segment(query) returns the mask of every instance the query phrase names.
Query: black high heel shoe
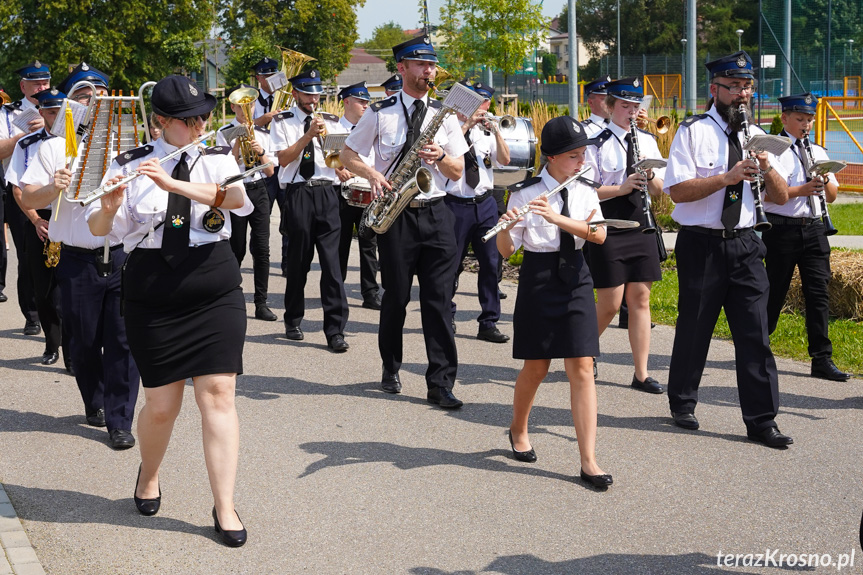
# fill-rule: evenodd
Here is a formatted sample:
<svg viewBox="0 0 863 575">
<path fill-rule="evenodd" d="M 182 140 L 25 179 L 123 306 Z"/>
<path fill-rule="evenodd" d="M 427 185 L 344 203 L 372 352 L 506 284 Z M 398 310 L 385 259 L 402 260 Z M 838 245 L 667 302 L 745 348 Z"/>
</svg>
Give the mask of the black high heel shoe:
<svg viewBox="0 0 863 575">
<path fill-rule="evenodd" d="M 613 484 L 613 479 L 610 474 L 592 475 L 586 474 L 582 469 L 580 472 L 581 479 L 589 483 L 593 486 L 599 488 L 607 488 Z"/>
<path fill-rule="evenodd" d="M 527 451 L 518 451 L 514 446 L 511 430 L 508 432 L 509 440 L 513 454 L 514 458 L 519 461 L 529 463 L 533 463 L 537 461 L 537 457 L 534 449 L 532 448 Z"/>
<path fill-rule="evenodd" d="M 152 499 L 142 499 L 137 497 L 137 490 L 140 478 L 141 471 L 141 467 L 139 464 L 139 471 L 133 496 L 136 507 L 141 514 L 145 516 L 153 516 L 160 510 L 161 490 L 159 485 L 159 497 Z"/>
<path fill-rule="evenodd" d="M 247 542 L 247 530 L 245 529 L 231 531 L 222 529 L 219 523 L 215 507 L 213 507 L 212 514 L 213 515 L 215 531 L 220 535 L 221 540 L 226 546 L 233 547 L 241 547 Z M 240 519 L 238 514 L 234 511 L 238 519 Z"/>
</svg>

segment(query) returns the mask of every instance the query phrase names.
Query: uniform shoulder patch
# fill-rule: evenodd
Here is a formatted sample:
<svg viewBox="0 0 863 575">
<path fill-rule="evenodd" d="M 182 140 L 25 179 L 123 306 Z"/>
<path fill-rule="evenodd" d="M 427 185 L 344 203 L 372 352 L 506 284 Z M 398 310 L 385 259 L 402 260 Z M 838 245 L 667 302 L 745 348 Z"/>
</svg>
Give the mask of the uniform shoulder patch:
<svg viewBox="0 0 863 575">
<path fill-rule="evenodd" d="M 256 126 L 255 125 L 254 130 L 267 134 L 271 133 L 270 132 L 270 130 L 264 127 L 260 126 Z"/>
<path fill-rule="evenodd" d="M 273 117 L 273 120 L 278 121 L 280 121 L 294 117 L 294 113 L 289 111 L 285 111 L 278 114 Z"/>
<path fill-rule="evenodd" d="M 325 112 L 320 112 L 320 116 L 326 120 L 334 122 L 338 122 L 339 121 L 339 117 L 333 114 Z"/>
<path fill-rule="evenodd" d="M 376 112 L 380 110 L 391 106 L 397 103 L 397 96 L 392 96 L 389 98 L 376 102 L 370 106 L 373 111 Z"/>
<path fill-rule="evenodd" d="M 689 126 L 698 121 L 708 118 L 708 114 L 696 114 L 687 117 L 679 124 L 682 126 Z"/>
<path fill-rule="evenodd" d="M 2 107 L 8 111 L 13 112 L 19 110 L 22 106 L 22 102 L 23 101 L 19 100 L 2 106 Z"/>
<path fill-rule="evenodd" d="M 232 127 L 233 125 L 229 123 L 221 127 L 218 131 L 221 131 L 226 130 Z"/>
<path fill-rule="evenodd" d="M 657 139 L 657 136 L 649 131 L 638 128 L 638 131 L 654 138 L 655 139 Z"/>
<path fill-rule="evenodd" d="M 520 190 L 529 187 L 538 183 L 542 181 L 542 176 L 534 176 L 536 177 L 531 177 L 524 180 L 515 184 L 513 187 L 516 190 Z"/>
<path fill-rule="evenodd" d="M 227 154 L 233 149 L 229 146 L 211 146 L 213 147 L 208 147 L 203 150 L 203 155 L 222 155 Z"/>
<path fill-rule="evenodd" d="M 133 160 L 138 159 L 150 154 L 154 149 L 153 145 L 148 144 L 125 152 L 120 154 L 116 157 L 116 161 L 119 166 L 125 165 Z"/>
<path fill-rule="evenodd" d="M 440 109 L 442 108 L 442 103 L 438 100 L 430 99 L 429 102 L 429 108 Z"/>
<path fill-rule="evenodd" d="M 604 144 L 613 136 L 612 132 L 607 128 L 603 130 L 593 138 L 594 144 L 597 148 L 601 147 Z"/>
<path fill-rule="evenodd" d="M 42 131 L 40 131 L 20 139 L 18 145 L 23 149 L 25 149 L 37 142 L 44 139 L 49 139 L 49 135 Z"/>
</svg>

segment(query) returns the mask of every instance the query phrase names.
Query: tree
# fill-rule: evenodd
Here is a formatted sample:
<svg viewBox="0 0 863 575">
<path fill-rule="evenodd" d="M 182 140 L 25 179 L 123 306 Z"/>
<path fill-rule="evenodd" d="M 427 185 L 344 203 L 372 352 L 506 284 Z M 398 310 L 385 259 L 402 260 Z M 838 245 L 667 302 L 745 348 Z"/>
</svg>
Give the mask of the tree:
<svg viewBox="0 0 863 575">
<path fill-rule="evenodd" d="M 375 28 L 371 38 L 361 45 L 371 54 L 383 58 L 386 62 L 388 71 L 396 72 L 396 64 L 392 53 L 391 48 L 409 39 L 410 35 L 405 32 L 396 22 L 390 21 Z"/>
<path fill-rule="evenodd" d="M 276 44 L 316 58 L 316 62 L 306 65 L 318 69 L 323 78 L 334 78 L 350 62 L 350 52 L 358 39 L 355 7 L 364 5 L 364 0 L 220 0 L 219 21 L 234 47 L 244 46 L 251 38 L 262 39 L 271 46 L 269 57 L 278 58 Z"/>
<path fill-rule="evenodd" d="M 530 0 L 453 0 L 441 8 L 442 24 L 440 30 L 445 38 L 443 49 L 446 59 L 446 68 L 456 77 L 462 76 L 465 70 L 486 65 L 503 72 L 506 86 L 509 77 L 519 70 L 526 55 L 536 49 L 545 33 L 549 20 L 542 15 L 541 3 Z"/>
<path fill-rule="evenodd" d="M 542 69 L 541 77 L 546 78 L 556 76 L 557 70 L 558 59 L 556 55 L 548 52 L 542 52 L 538 54 L 542 59 L 541 71 Z"/>
<path fill-rule="evenodd" d="M 163 42 L 162 47 L 166 59 L 176 72 L 186 74 L 191 70 L 199 69 L 203 60 L 203 52 L 202 45 L 196 47 L 195 42 L 192 37 L 184 34 L 178 34 L 167 39 Z"/>
<path fill-rule="evenodd" d="M 273 57 L 278 61 L 280 56 L 275 53 L 269 39 L 257 35 L 248 39 L 244 44 L 237 46 L 230 46 L 228 50 L 228 61 L 223 71 L 226 87 L 231 87 L 243 83 L 254 83 L 251 79 L 254 74 L 253 66 L 265 57 Z"/>
<path fill-rule="evenodd" d="M 18 94 L 18 79 L 13 70 L 36 59 L 51 66 L 54 84 L 62 79 L 70 67 L 83 61 L 111 75 L 111 89 L 136 90 L 145 81 L 160 79 L 178 67 L 191 68 L 189 42 L 204 41 L 213 23 L 213 0 L 175 0 L 170 3 L 141 0 L 106 1 L 88 0 L 8 0 L 0 4 L 0 34 L 4 41 L 4 48 L 0 53 L 0 80 L 14 97 Z"/>
</svg>

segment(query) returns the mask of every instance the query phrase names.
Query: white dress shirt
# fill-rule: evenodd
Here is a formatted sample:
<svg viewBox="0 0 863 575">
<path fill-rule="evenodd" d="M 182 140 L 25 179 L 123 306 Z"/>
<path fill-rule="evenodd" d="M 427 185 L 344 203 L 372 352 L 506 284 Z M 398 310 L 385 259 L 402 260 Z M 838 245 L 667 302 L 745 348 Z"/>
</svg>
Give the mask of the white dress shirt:
<svg viewBox="0 0 863 575">
<path fill-rule="evenodd" d="M 294 115 L 288 117 L 281 114 L 275 116 L 270 126 L 271 147 L 274 153 L 284 150 L 296 143 L 305 133 L 305 120 L 309 115 L 302 111 L 295 105 L 288 111 Z M 319 180 L 324 179 L 333 182 L 338 182 L 335 170 L 326 166 L 325 159 L 325 154 L 321 146 L 321 138 L 313 138 L 315 171 L 310 180 Z M 292 183 L 298 183 L 306 181 L 298 172 L 303 155 L 301 150 L 297 158 L 279 170 L 279 183 L 283 188 Z M 345 129 L 335 120 L 325 119 L 325 125 L 328 132 L 333 134 L 346 133 Z"/>
<path fill-rule="evenodd" d="M 21 101 L 21 106 L 14 111 L 5 105 L 0 110 L 0 141 L 11 138 L 25 132 L 13 123 L 16 117 L 28 109 L 34 109 L 37 107 L 28 99 L 24 97 Z M 4 169 L 8 167 L 11 159 L 7 158 L 2 161 Z"/>
<path fill-rule="evenodd" d="M 784 205 L 778 205 L 774 203 L 766 196 L 763 203 L 765 211 L 771 213 L 785 217 L 794 218 L 816 218 L 821 216 L 821 206 L 819 196 L 799 197 L 790 198 Z M 789 174 L 786 181 L 789 187 L 801 186 L 806 183 L 807 175 L 804 170 L 798 146 L 799 140 L 789 134 L 785 135 L 794 142 L 791 147 L 778 157 L 778 163 L 785 172 Z M 828 160 L 829 158 L 824 148 L 811 142 L 812 153 L 814 161 Z M 838 186 L 835 174 L 828 174 L 829 181 Z"/>
<path fill-rule="evenodd" d="M 471 142 L 470 148 L 475 152 L 479 170 L 479 182 L 476 189 L 471 188 L 465 180 L 464 174 L 457 180 L 446 180 L 445 190 L 449 194 L 456 197 L 469 198 L 481 195 L 494 188 L 494 167 L 503 167 L 498 160 L 497 140 L 494 135 L 485 132 L 480 125 L 474 125 L 469 131 Z M 488 160 L 489 166 L 485 166 Z"/>
<path fill-rule="evenodd" d="M 610 122 L 605 128 L 613 134 L 603 145 L 595 149 L 595 155 L 593 159 L 598 172 L 599 182 L 604 186 L 619 186 L 627 179 L 626 147 L 627 143 L 625 139 L 630 131 Z M 642 157 L 653 159 L 663 159 L 655 138 L 648 134 L 636 129 L 639 151 Z M 665 167 L 653 170 L 654 176 L 664 180 L 665 174 Z"/>
<path fill-rule="evenodd" d="M 258 126 L 254 126 L 254 136 L 256 141 L 261 144 L 263 150 L 263 154 L 269 156 L 274 163 L 274 166 L 277 165 L 277 160 L 271 150 L 271 140 L 269 130 Z M 216 135 L 216 143 L 220 146 L 226 146 L 233 148 L 236 137 L 228 141 L 225 137 L 225 132 L 242 125 L 234 119 L 232 121 L 221 128 Z M 259 171 L 243 179 L 245 183 L 249 183 L 266 178 L 264 171 Z M 245 172 L 247 168 L 244 163 L 241 155 L 237 160 L 238 167 L 241 172 Z M 233 152 L 229 153 L 233 158 Z"/>
</svg>

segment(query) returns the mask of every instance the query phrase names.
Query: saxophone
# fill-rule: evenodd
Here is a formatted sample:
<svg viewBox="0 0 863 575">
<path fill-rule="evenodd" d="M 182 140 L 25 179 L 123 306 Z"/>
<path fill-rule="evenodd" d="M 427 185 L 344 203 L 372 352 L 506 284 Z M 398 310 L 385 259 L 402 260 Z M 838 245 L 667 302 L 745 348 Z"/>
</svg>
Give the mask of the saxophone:
<svg viewBox="0 0 863 575">
<path fill-rule="evenodd" d="M 430 143 L 446 118 L 455 111 L 451 108 L 443 107 L 433 118 L 395 168 L 389 181 L 393 191 L 383 190 L 383 195 L 372 200 L 365 209 L 358 228 L 359 238 L 370 239 L 374 233 L 383 234 L 387 232 L 395 220 L 418 194 L 428 192 L 431 188 L 433 176 L 428 168 L 420 166 L 422 159 L 418 156 L 419 151 Z"/>
</svg>

